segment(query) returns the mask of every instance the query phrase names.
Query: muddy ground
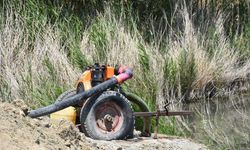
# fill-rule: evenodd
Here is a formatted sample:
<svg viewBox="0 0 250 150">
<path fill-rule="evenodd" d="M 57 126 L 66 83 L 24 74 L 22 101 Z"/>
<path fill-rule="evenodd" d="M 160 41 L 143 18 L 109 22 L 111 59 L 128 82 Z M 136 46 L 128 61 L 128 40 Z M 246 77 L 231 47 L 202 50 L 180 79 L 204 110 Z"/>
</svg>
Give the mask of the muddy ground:
<svg viewBox="0 0 250 150">
<path fill-rule="evenodd" d="M 137 150 L 141 149 L 146 150 L 152 149 L 177 150 L 200 150 L 207 149 L 204 145 L 200 144 L 194 142 L 189 139 L 160 135 L 159 139 L 145 138 L 136 137 L 136 138 L 127 140 L 107 141 L 94 140 L 86 137 L 81 133 L 78 130 L 74 125 L 69 122 L 61 120 L 62 121 L 52 121 L 47 117 L 43 117 L 36 119 L 27 118 L 25 114 L 29 108 L 21 100 L 17 100 L 12 103 L 4 103 L 0 102 L 0 150 L 7 150 L 5 149 L 14 150 L 24 149 L 31 150 L 35 149 L 39 150 L 56 149 L 60 150 L 69 149 L 75 150 L 79 149 L 83 150 L 92 149 L 103 149 L 114 150 L 131 149 Z"/>
</svg>

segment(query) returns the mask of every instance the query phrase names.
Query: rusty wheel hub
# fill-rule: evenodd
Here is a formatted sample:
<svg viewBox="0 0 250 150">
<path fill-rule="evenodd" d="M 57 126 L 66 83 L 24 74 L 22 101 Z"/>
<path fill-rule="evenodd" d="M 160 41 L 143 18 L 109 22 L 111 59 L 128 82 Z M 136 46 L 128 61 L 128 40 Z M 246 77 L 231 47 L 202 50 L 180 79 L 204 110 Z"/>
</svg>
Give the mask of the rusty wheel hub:
<svg viewBox="0 0 250 150">
<path fill-rule="evenodd" d="M 100 106 L 97 107 L 95 111 L 96 124 L 98 128 L 101 132 L 107 133 L 110 132 L 117 132 L 121 127 L 123 123 L 124 118 L 122 112 L 121 108 L 115 103 L 113 102 L 106 102 Z"/>
</svg>

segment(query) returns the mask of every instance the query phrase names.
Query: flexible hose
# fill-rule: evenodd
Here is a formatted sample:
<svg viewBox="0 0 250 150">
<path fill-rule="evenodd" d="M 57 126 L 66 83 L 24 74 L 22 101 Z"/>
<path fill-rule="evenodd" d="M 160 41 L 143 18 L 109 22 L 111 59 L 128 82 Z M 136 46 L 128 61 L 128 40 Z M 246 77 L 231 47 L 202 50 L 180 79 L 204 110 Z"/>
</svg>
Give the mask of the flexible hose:
<svg viewBox="0 0 250 150">
<path fill-rule="evenodd" d="M 125 81 L 128 79 L 132 78 L 133 74 L 132 69 L 128 68 L 127 68 L 122 73 L 115 77 L 113 77 L 106 81 L 92 88 L 91 89 L 75 95 L 62 101 L 60 101 L 45 107 L 37 109 L 38 110 L 31 110 L 28 115 L 29 117 L 34 118 L 50 114 L 57 111 L 61 110 L 70 106 L 73 106 L 79 103 L 80 102 L 85 100 L 90 97 L 114 86 L 115 84 L 124 82 Z"/>
<path fill-rule="evenodd" d="M 67 107 L 76 105 L 77 104 L 82 100 L 84 100 L 90 97 L 107 89 L 115 85 L 117 82 L 116 78 L 112 78 L 96 86 L 91 89 L 75 95 L 72 97 L 66 99 L 62 101 L 60 101 L 42 108 L 38 108 L 40 109 L 30 111 L 30 112 L 28 115 L 29 117 L 34 118 L 50 114 L 51 113 L 61 110 Z"/>
<path fill-rule="evenodd" d="M 134 94 L 129 92 L 125 92 L 125 94 L 128 100 L 133 103 L 137 105 L 138 107 L 139 105 L 140 111 L 145 112 L 150 112 L 150 111 L 147 105 L 144 100 L 139 97 L 138 96 Z M 150 130 L 151 128 L 151 118 L 149 117 L 144 117 L 143 124 L 144 122 L 143 129 L 141 135 L 145 137 L 149 137 L 151 134 Z"/>
</svg>

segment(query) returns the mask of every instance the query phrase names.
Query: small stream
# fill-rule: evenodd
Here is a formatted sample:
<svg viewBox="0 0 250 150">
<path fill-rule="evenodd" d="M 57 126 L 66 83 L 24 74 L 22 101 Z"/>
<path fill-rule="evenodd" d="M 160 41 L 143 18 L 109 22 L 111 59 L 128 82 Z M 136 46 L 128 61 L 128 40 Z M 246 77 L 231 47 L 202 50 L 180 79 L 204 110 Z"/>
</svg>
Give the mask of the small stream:
<svg viewBox="0 0 250 150">
<path fill-rule="evenodd" d="M 234 95 L 221 98 L 205 99 L 205 98 L 194 103 L 188 105 L 186 109 L 192 110 L 196 115 L 189 116 L 187 120 L 187 124 L 191 132 L 191 137 L 197 141 L 206 144 L 209 148 L 214 149 L 238 149 L 242 150 L 246 149 L 250 149 L 250 95 L 244 94 L 246 95 Z"/>
</svg>

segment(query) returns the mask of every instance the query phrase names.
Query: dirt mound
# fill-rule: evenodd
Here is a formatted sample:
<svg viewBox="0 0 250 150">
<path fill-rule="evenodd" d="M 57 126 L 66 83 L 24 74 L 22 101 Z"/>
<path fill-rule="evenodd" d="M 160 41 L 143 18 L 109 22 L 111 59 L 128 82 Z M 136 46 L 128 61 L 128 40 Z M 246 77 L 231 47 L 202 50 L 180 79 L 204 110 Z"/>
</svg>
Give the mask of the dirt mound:
<svg viewBox="0 0 250 150">
<path fill-rule="evenodd" d="M 172 138 L 164 136 L 160 136 L 161 138 L 154 140 L 151 138 L 136 138 L 125 141 L 124 140 L 112 141 L 103 141 L 93 140 L 84 136 L 74 125 L 69 122 L 65 121 L 53 121 L 53 126 L 51 120 L 47 117 L 43 117 L 36 119 L 32 119 L 26 116 L 28 108 L 21 100 L 15 100 L 12 104 L 8 103 L 0 103 L 0 114 L 1 112 L 0 121 L 0 150 L 11 149 L 75 149 L 73 150 L 82 149 L 80 150 L 89 149 L 107 149 L 111 150 L 116 149 L 169 149 L 188 149 L 192 150 L 199 149 L 206 149 L 203 145 L 195 143 L 189 140 L 185 139 L 176 138 Z"/>
<path fill-rule="evenodd" d="M 32 119 L 28 117 L 25 117 L 25 112 L 27 112 L 27 106 L 21 101 L 14 101 L 14 104 L 4 103 L 0 103 L 0 115 L 1 113 L 0 120 L 0 149 L 91 149 L 87 146 L 89 145 L 86 141 L 84 136 L 80 133 L 77 130 L 72 124 L 66 121 L 61 121 L 56 126 L 52 126 L 49 117 L 44 117 L 37 119 Z"/>
</svg>

